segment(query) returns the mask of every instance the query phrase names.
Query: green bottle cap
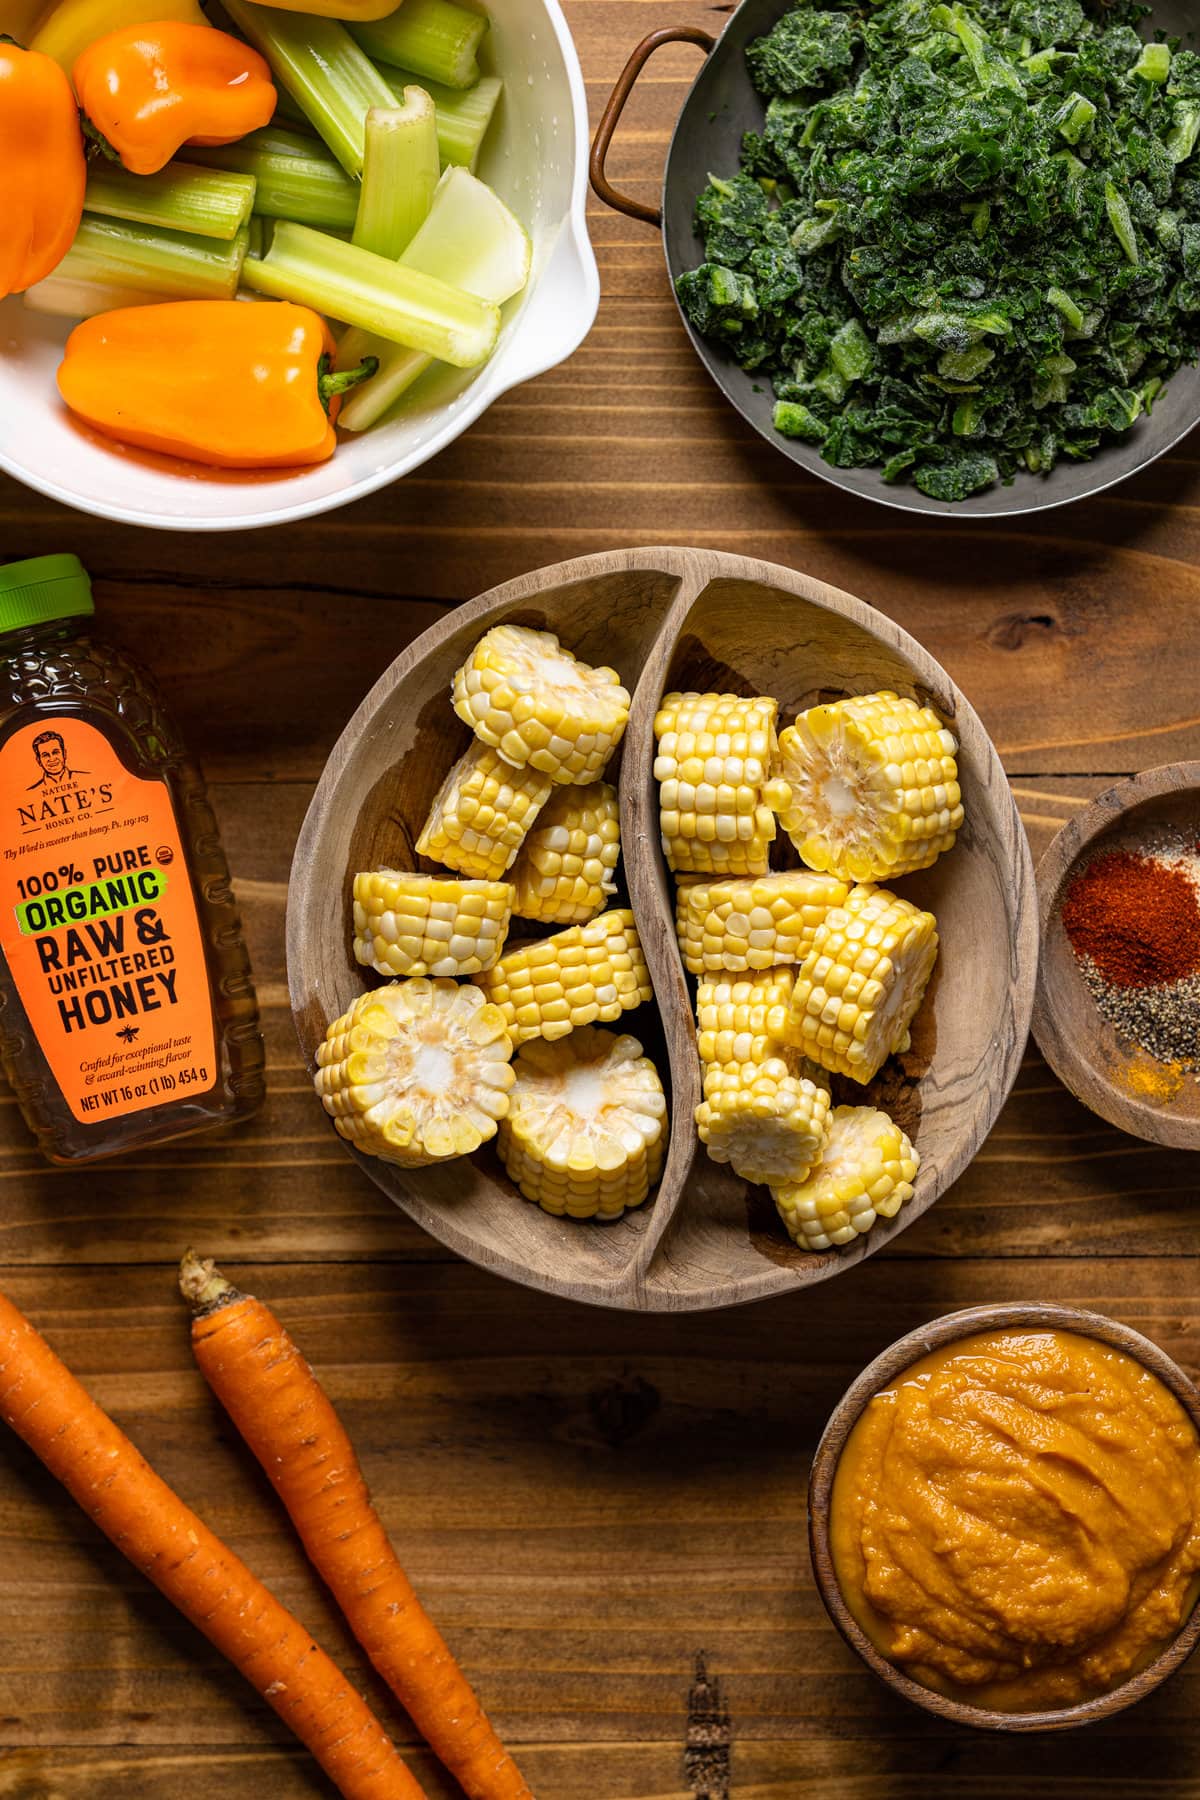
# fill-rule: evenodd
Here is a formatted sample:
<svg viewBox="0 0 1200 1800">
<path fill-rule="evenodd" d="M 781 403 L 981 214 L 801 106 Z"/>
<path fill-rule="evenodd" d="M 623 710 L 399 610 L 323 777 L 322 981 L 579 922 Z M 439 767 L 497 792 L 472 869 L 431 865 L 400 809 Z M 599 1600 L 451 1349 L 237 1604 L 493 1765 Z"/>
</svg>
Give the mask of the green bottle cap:
<svg viewBox="0 0 1200 1800">
<path fill-rule="evenodd" d="M 54 620 L 92 615 L 94 608 L 90 578 L 74 554 L 56 554 L 0 565 L 0 635 Z"/>
</svg>

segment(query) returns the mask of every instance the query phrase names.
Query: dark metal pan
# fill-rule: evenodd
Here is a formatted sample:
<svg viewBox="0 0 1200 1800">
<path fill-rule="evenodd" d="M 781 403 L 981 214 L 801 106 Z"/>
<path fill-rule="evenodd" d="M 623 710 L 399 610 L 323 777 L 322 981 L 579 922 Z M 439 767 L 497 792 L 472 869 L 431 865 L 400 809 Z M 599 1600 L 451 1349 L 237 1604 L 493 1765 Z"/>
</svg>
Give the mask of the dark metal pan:
<svg viewBox="0 0 1200 1800">
<path fill-rule="evenodd" d="M 742 0 L 719 40 L 694 27 L 668 27 L 653 32 L 636 47 L 615 86 L 597 128 L 590 163 L 592 185 L 598 196 L 617 211 L 662 228 L 665 257 L 673 290 L 677 276 L 700 261 L 701 249 L 693 228 L 694 203 L 709 174 L 736 171 L 743 131 L 760 128 L 765 109 L 746 72 L 744 52 L 749 42 L 769 30 L 787 8 L 787 0 Z M 1083 464 L 1061 463 L 1047 479 L 1019 475 L 1011 487 L 999 485 L 964 502 L 950 503 L 930 499 L 913 487 L 884 485 L 877 469 L 836 469 L 824 461 L 815 447 L 782 437 L 772 426 L 773 399 L 768 384 L 743 371 L 683 320 L 696 351 L 715 382 L 742 416 L 783 455 L 836 486 L 891 507 L 952 518 L 1021 516 L 1101 493 L 1170 451 L 1200 420 L 1200 366 L 1181 369 L 1147 418 L 1138 423 L 1125 439 Z M 618 192 L 605 175 L 606 156 L 623 110 L 647 60 L 664 44 L 690 42 L 708 53 L 677 120 L 665 166 L 661 208 L 651 207 Z M 1196 28 L 1195 0 L 1157 0 L 1151 22 L 1169 33 L 1187 35 Z"/>
</svg>

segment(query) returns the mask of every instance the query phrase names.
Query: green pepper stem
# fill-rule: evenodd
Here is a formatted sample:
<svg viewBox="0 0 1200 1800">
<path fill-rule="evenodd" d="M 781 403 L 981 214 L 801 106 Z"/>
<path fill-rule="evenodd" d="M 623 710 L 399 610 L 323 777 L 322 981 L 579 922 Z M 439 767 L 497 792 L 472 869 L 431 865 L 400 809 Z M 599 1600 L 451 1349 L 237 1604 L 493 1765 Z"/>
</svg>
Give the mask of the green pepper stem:
<svg viewBox="0 0 1200 1800">
<path fill-rule="evenodd" d="M 84 138 L 89 148 L 107 160 L 122 167 L 121 157 L 104 135 L 97 128 L 86 114 L 80 111 L 80 122 Z"/>
<path fill-rule="evenodd" d="M 379 368 L 379 357 L 369 354 L 354 368 L 343 371 L 333 371 L 333 357 L 328 353 L 323 353 L 318 364 L 318 394 L 324 410 L 328 415 L 331 399 L 354 388 L 374 375 Z"/>
</svg>

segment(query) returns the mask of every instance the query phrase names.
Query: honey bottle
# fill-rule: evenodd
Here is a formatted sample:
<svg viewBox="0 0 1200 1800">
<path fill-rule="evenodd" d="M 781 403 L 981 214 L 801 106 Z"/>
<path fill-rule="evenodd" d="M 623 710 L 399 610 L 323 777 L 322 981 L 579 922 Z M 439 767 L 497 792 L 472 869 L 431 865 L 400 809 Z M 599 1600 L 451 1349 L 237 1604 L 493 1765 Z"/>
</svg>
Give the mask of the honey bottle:
<svg viewBox="0 0 1200 1800">
<path fill-rule="evenodd" d="M 90 578 L 74 555 L 53 555 L 0 566 L 0 1059 L 25 1118 L 47 1157 L 59 1164 L 83 1163 L 245 1118 L 263 1097 L 265 1060 L 249 960 L 206 787 L 152 681 L 123 652 L 93 636 Z"/>
</svg>

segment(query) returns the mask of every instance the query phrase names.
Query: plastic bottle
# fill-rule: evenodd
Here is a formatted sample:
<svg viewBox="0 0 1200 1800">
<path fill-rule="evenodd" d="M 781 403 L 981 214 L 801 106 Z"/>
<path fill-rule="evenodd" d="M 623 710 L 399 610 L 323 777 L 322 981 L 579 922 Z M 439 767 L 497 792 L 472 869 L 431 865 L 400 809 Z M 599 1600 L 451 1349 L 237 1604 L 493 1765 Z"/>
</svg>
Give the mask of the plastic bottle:
<svg viewBox="0 0 1200 1800">
<path fill-rule="evenodd" d="M 91 635 L 91 582 L 76 557 L 56 555 L 0 566 L 0 1059 L 28 1124 L 52 1162 L 83 1163 L 242 1118 L 253 1112 L 264 1092 L 264 1055 L 250 966 L 218 831 L 204 786 L 152 681 L 122 652 Z"/>
</svg>

